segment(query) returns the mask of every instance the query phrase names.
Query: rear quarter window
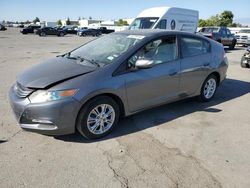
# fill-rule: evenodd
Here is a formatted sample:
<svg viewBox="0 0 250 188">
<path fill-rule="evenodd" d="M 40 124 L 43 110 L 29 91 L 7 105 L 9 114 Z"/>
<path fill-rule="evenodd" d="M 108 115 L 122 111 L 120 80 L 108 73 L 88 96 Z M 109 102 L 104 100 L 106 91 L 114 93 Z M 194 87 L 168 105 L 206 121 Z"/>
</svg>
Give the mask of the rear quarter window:
<svg viewBox="0 0 250 188">
<path fill-rule="evenodd" d="M 187 37 L 182 37 L 181 40 L 181 53 L 183 58 L 195 56 L 205 54 L 210 52 L 210 43 L 207 41 L 202 39 Z"/>
</svg>

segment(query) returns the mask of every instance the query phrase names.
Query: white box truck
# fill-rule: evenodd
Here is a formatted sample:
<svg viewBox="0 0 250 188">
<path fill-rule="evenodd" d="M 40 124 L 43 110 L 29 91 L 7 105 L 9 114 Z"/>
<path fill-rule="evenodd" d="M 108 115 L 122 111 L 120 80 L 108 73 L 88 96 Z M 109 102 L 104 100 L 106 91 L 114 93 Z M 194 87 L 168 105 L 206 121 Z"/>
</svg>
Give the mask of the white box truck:
<svg viewBox="0 0 250 188">
<path fill-rule="evenodd" d="M 137 29 L 162 29 L 175 30 L 184 31 L 192 33 L 195 33 L 197 28 L 199 17 L 199 12 L 195 10 L 186 9 L 173 7 L 157 7 L 153 8 L 147 9 L 141 12 L 132 23 L 129 28 L 130 30 Z"/>
</svg>

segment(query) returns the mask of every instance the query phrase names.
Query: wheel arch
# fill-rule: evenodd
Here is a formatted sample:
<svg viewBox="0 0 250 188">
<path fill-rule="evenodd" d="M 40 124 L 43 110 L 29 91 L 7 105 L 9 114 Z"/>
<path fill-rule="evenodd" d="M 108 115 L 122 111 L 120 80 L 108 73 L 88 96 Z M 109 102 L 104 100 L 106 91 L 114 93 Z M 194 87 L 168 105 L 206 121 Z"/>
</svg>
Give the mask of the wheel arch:
<svg viewBox="0 0 250 188">
<path fill-rule="evenodd" d="M 93 96 L 92 96 L 85 101 L 83 103 L 81 108 L 78 113 L 78 115 L 81 110 L 85 105 L 85 104 L 94 99 L 99 97 L 104 96 L 108 97 L 114 100 L 117 104 L 119 108 L 120 112 L 120 116 L 124 116 L 125 114 L 125 107 L 123 102 L 121 98 L 122 97 L 120 97 L 117 95 L 113 93 L 100 93 L 102 94 L 97 94 Z"/>
</svg>

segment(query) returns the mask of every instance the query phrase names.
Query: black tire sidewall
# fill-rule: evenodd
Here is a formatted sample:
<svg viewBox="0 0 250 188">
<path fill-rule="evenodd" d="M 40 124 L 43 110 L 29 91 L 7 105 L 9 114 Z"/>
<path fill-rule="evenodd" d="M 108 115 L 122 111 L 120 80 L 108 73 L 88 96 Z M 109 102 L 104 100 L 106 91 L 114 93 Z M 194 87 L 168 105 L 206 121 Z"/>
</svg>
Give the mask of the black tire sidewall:
<svg viewBox="0 0 250 188">
<path fill-rule="evenodd" d="M 201 101 L 208 102 L 212 100 L 217 90 L 218 86 L 218 79 L 215 75 L 211 74 L 213 75 L 209 75 L 203 83 L 202 88 L 201 86 L 201 91 L 200 94 L 201 92 L 200 97 Z M 204 88 L 208 80 L 212 78 L 215 79 L 216 83 L 216 87 L 215 91 L 212 96 L 212 97 L 209 98 L 209 99 L 205 97 L 204 92 Z"/>
<path fill-rule="evenodd" d="M 106 96 L 99 96 L 101 97 L 97 97 L 91 100 L 84 105 L 83 106 L 78 115 L 76 126 L 77 129 L 81 135 L 88 139 L 97 139 L 105 136 L 108 134 L 114 129 L 118 122 L 120 112 L 118 104 L 111 98 Z M 96 135 L 89 131 L 87 127 L 87 120 L 88 116 L 92 109 L 101 104 L 108 104 L 112 106 L 115 112 L 115 120 L 111 128 L 106 132 L 102 134 Z"/>
<path fill-rule="evenodd" d="M 45 37 L 46 35 L 46 33 L 45 32 L 41 32 L 40 36 Z"/>
</svg>

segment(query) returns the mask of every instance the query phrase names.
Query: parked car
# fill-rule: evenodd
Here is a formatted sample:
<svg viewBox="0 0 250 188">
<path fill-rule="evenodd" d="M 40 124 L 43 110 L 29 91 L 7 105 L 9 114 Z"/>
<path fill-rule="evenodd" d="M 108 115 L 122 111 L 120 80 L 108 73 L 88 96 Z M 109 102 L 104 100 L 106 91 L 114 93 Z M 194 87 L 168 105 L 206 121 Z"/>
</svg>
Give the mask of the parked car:
<svg viewBox="0 0 250 188">
<path fill-rule="evenodd" d="M 196 31 L 197 26 L 199 18 L 199 12 L 195 10 L 179 8 L 175 7 L 156 7 L 154 8 L 150 8 L 142 11 L 135 19 L 131 24 L 129 27 L 129 30 L 140 29 L 164 29 L 182 31 L 193 33 L 197 32 Z"/>
<path fill-rule="evenodd" d="M 23 34 L 34 33 L 34 30 L 37 29 L 41 28 L 41 26 L 37 25 L 31 25 L 27 27 L 20 30 L 21 33 Z"/>
<path fill-rule="evenodd" d="M 184 32 L 178 32 L 162 30 L 135 30 L 111 33 L 92 41 L 61 56 L 48 60 L 29 69 L 17 77 L 17 81 L 11 88 L 9 92 L 10 104 L 21 127 L 26 130 L 49 135 L 71 134 L 77 130 L 85 137 L 89 139 L 99 138 L 108 134 L 117 124 L 120 116 L 127 116 L 152 107 L 194 96 L 199 96 L 202 101 L 208 101 L 212 100 L 218 87 L 225 78 L 228 66 L 228 62 L 222 45 L 205 37 Z"/>
<path fill-rule="evenodd" d="M 4 25 L 0 24 L 0 30 L 3 31 L 7 30 L 7 29 Z"/>
<path fill-rule="evenodd" d="M 62 37 L 66 35 L 67 34 L 66 31 L 61 29 L 49 27 L 44 27 L 42 28 L 41 28 L 37 30 L 36 29 L 36 34 L 38 34 L 40 36 L 46 37 L 44 36 L 48 35 L 56 35 Z"/>
<path fill-rule="evenodd" d="M 79 36 L 85 36 L 89 35 L 93 36 L 97 36 L 101 35 L 101 31 L 98 29 L 82 29 L 78 31 L 77 34 Z"/>
<path fill-rule="evenodd" d="M 241 63 L 241 67 L 246 68 L 250 68 L 250 45 L 247 49 L 247 52 L 243 54 L 245 55 L 242 56 Z"/>
<path fill-rule="evenodd" d="M 198 33 L 204 36 L 212 39 L 224 45 L 225 46 L 229 46 L 229 49 L 232 50 L 234 49 L 237 42 L 237 40 L 233 34 L 231 34 L 231 32 L 228 28 L 224 27 L 202 27 Z"/>
<path fill-rule="evenodd" d="M 74 27 L 66 28 L 64 29 L 67 34 L 77 34 L 78 30 L 78 27 L 76 26 L 72 26 Z"/>
<path fill-rule="evenodd" d="M 235 36 L 237 40 L 237 44 L 241 44 L 240 45 L 246 46 L 250 45 L 250 29 L 243 29 L 239 31 Z"/>
<path fill-rule="evenodd" d="M 108 34 L 113 32 L 116 30 L 108 29 L 106 28 L 108 27 L 100 27 L 99 29 L 102 34 Z"/>
</svg>

